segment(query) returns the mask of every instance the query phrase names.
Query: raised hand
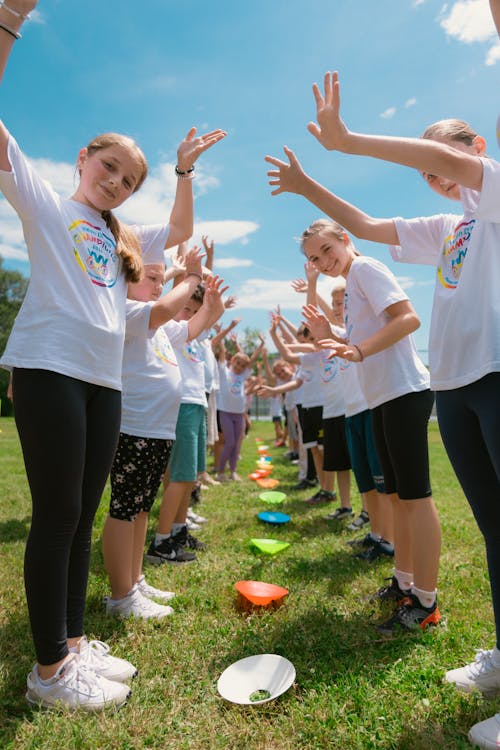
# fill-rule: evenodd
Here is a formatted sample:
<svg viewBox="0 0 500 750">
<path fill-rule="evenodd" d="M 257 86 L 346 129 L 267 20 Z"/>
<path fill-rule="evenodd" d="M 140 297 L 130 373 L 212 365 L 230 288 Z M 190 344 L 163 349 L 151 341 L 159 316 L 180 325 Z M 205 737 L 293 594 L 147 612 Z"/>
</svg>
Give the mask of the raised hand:
<svg viewBox="0 0 500 750">
<path fill-rule="evenodd" d="M 340 343 L 333 339 L 322 339 L 317 342 L 318 346 L 323 349 L 329 349 L 333 350 L 328 358 L 331 359 L 337 356 L 352 362 L 361 362 L 362 358 L 359 349 L 356 347 Z"/>
<path fill-rule="evenodd" d="M 312 305 L 307 305 L 302 308 L 302 313 L 305 323 L 310 330 L 312 335 L 316 341 L 329 338 L 331 335 L 331 329 L 330 324 L 327 319 L 317 308 Z"/>
<path fill-rule="evenodd" d="M 309 131 L 327 150 L 344 151 L 349 132 L 340 116 L 340 87 L 338 73 L 327 72 L 324 77 L 324 94 L 321 93 L 317 84 L 313 84 L 313 93 L 316 103 L 317 123 L 311 122 L 306 126 Z"/>
<path fill-rule="evenodd" d="M 288 164 L 275 157 L 266 156 L 264 160 L 278 168 L 267 172 L 267 176 L 270 178 L 269 183 L 270 186 L 279 186 L 271 192 L 271 196 L 286 192 L 301 194 L 304 187 L 306 175 L 293 151 L 291 151 L 288 147 L 284 146 L 284 150 L 289 162 Z"/>
<path fill-rule="evenodd" d="M 192 127 L 185 138 L 180 144 L 177 151 L 177 165 L 180 171 L 186 171 L 190 169 L 196 161 L 200 155 L 228 135 L 224 130 L 215 130 L 200 136 L 196 136 L 197 129 Z"/>
<path fill-rule="evenodd" d="M 233 295 L 229 295 L 226 299 L 224 303 L 224 306 L 226 310 L 235 307 L 237 302 L 237 298 Z"/>
<path fill-rule="evenodd" d="M 262 385 L 257 389 L 257 395 L 262 398 L 268 398 L 272 396 L 273 394 L 273 390 L 271 387 Z"/>
<path fill-rule="evenodd" d="M 216 275 L 208 278 L 205 284 L 205 292 L 203 304 L 207 308 L 212 309 L 218 306 L 221 308 L 221 315 L 224 309 L 221 298 L 225 291 L 229 288 L 228 286 L 222 287 L 225 280 Z"/>
<path fill-rule="evenodd" d="M 311 261 L 307 261 L 304 265 L 305 274 L 309 285 L 310 282 L 314 282 L 319 278 L 320 272 Z"/>
<path fill-rule="evenodd" d="M 303 279 L 296 279 L 291 282 L 291 285 L 294 290 L 298 293 L 307 293 L 308 287 L 308 286 L 307 282 Z"/>
<path fill-rule="evenodd" d="M 187 275 L 192 274 L 199 276 L 201 281 L 203 276 L 202 261 L 205 256 L 200 254 L 200 248 L 197 246 L 195 246 L 189 250 L 184 257 L 184 263 L 185 271 Z"/>
</svg>

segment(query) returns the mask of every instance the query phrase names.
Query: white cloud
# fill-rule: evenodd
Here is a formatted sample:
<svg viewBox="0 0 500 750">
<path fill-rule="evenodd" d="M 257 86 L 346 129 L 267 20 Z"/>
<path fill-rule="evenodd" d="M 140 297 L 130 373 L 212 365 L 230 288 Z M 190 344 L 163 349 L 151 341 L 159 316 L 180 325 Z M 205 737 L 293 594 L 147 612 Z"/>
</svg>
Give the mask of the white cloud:
<svg viewBox="0 0 500 750">
<path fill-rule="evenodd" d="M 237 308 L 271 310 L 279 304 L 282 310 L 294 310 L 299 316 L 302 307 L 306 302 L 306 295 L 295 292 L 292 287 L 290 281 L 274 280 L 267 278 L 252 278 L 244 281 L 241 286 L 231 291 L 237 297 Z M 332 288 L 336 283 L 335 279 L 321 277 L 318 284 L 318 293 L 329 302 Z"/>
<path fill-rule="evenodd" d="M 459 0 L 452 5 L 449 15 L 440 18 L 440 25 L 446 32 L 450 36 L 466 43 L 479 42 L 484 42 L 496 34 L 495 27 L 492 18 L 488 0 Z M 443 14 L 447 12 L 449 6 L 445 5 L 442 12 Z"/>
<path fill-rule="evenodd" d="M 390 119 L 394 116 L 396 112 L 396 108 L 394 107 L 390 107 L 381 113 L 380 112 L 380 117 L 384 119 Z"/>
<path fill-rule="evenodd" d="M 500 61 L 500 42 L 498 42 L 490 48 L 485 59 L 485 63 L 487 66 L 491 66 L 495 64 Z"/>
<path fill-rule="evenodd" d="M 225 245 L 232 242 L 239 241 L 243 244 L 247 244 L 248 236 L 259 229 L 259 225 L 253 221 L 235 220 L 215 220 L 213 221 L 205 221 L 195 222 L 194 233 L 195 238 L 206 235 L 217 244 Z"/>
<path fill-rule="evenodd" d="M 215 270 L 222 269 L 241 268 L 245 267 L 249 267 L 253 265 L 253 261 L 249 259 L 243 259 L 231 257 L 225 258 L 221 258 L 215 257 Z"/>
<path fill-rule="evenodd" d="M 414 97 L 410 97 L 404 104 L 405 108 L 409 108 L 415 105 L 417 101 L 418 100 Z"/>
</svg>

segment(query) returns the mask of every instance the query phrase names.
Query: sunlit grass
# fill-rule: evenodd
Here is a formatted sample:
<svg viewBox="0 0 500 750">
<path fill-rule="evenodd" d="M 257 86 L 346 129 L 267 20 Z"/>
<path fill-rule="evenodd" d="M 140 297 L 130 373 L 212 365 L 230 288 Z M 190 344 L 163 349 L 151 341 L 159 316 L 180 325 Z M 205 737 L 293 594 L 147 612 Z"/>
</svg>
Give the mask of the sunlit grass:
<svg viewBox="0 0 500 750">
<path fill-rule="evenodd" d="M 24 547 L 30 516 L 29 495 L 13 420 L 0 420 L 0 536 L 2 563 L 0 570 L 0 747 L 5 749 L 76 748 L 184 750 L 219 749 L 280 750 L 334 748 L 345 750 L 422 750 L 469 747 L 465 736 L 471 724 L 496 712 L 497 704 L 475 695 L 463 695 L 442 682 L 444 671 L 472 659 L 475 647 L 490 647 L 495 639 L 482 540 L 446 458 L 435 423 L 429 428 L 433 487 L 442 522 L 444 539 L 439 592 L 441 609 L 447 623 L 431 633 L 386 641 L 373 626 L 381 614 L 365 600 L 391 572 L 390 561 L 368 564 L 354 559 L 346 542 L 353 534 L 334 530 L 323 518 L 325 508 L 310 508 L 301 501 L 305 494 L 289 491 L 298 471 L 282 458 L 283 449 L 272 449 L 276 475 L 288 497 L 283 508 L 293 519 L 282 528 L 262 524 L 256 514 L 266 506 L 258 499 L 259 489 L 249 480 L 206 491 L 198 511 L 211 519 L 200 536 L 209 546 L 194 565 L 146 567 L 149 582 L 176 591 L 175 615 L 159 623 L 106 619 L 101 601 L 107 590 L 99 539 L 107 508 L 107 491 L 96 518 L 86 624 L 88 636 L 110 642 L 114 653 L 130 659 L 140 670 L 130 703 L 119 712 L 93 716 L 30 711 L 24 702 L 25 680 L 34 658 L 24 597 L 22 568 Z M 219 675 L 233 661 L 257 653 L 279 653 L 296 665 L 296 684 L 276 701 L 257 706 L 236 706 L 222 700 L 215 689 Z M 234 582 L 247 578 L 281 584 L 291 591 L 285 604 L 276 611 L 247 616 L 237 612 Z M 255 467 L 257 435 L 272 445 L 272 425 L 257 422 L 243 445 L 239 473 L 245 477 Z M 292 542 L 287 550 L 273 557 L 255 554 L 247 541 L 254 536 L 272 537 Z M 150 527 L 153 534 L 159 507 L 154 507 Z M 353 505 L 359 510 L 359 497 L 354 492 Z"/>
</svg>

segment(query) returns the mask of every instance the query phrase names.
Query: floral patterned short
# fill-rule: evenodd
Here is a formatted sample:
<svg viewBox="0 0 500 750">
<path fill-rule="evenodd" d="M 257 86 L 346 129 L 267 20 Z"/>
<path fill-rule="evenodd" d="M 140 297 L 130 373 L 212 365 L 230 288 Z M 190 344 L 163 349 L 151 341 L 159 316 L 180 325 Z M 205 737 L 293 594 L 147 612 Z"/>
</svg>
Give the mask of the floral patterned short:
<svg viewBox="0 0 500 750">
<path fill-rule="evenodd" d="M 155 500 L 162 478 L 167 467 L 174 441 L 165 439 L 143 438 L 120 433 L 118 445 L 111 470 L 111 491 L 110 516 L 120 520 L 133 521 L 141 511 L 149 512 Z"/>
</svg>

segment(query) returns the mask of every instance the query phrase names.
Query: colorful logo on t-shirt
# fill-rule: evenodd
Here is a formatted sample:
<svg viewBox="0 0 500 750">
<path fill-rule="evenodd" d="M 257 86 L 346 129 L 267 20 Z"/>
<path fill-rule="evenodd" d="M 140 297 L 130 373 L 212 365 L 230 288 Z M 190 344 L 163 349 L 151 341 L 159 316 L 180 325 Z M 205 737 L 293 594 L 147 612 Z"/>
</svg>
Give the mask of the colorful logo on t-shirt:
<svg viewBox="0 0 500 750">
<path fill-rule="evenodd" d="M 242 375 L 231 373 L 230 376 L 230 393 L 237 395 L 242 393 L 244 379 Z"/>
<path fill-rule="evenodd" d="M 113 287 L 116 282 L 120 265 L 118 256 L 116 252 L 116 242 L 113 236 L 104 232 L 101 227 L 95 226 L 83 219 L 74 221 L 68 228 L 73 240 L 75 258 L 82 269 L 89 277 L 93 284 L 109 288 Z"/>
<path fill-rule="evenodd" d="M 475 219 L 468 221 L 461 221 L 454 230 L 452 234 L 445 238 L 441 259 L 437 271 L 437 276 L 442 286 L 448 289 L 455 289 L 458 284 L 462 269 L 467 253 L 470 239 L 475 222 Z"/>
<path fill-rule="evenodd" d="M 338 362 L 338 358 L 328 359 L 330 352 L 327 350 L 322 353 L 321 374 L 321 379 L 324 384 L 329 383 L 336 377 L 339 367 Z"/>
<path fill-rule="evenodd" d="M 185 359 L 192 362 L 197 363 L 201 362 L 200 358 L 197 355 L 197 350 L 190 342 L 186 342 L 186 343 L 182 348 L 182 353 Z"/>
<path fill-rule="evenodd" d="M 162 361 L 175 367 L 179 367 L 169 339 L 163 329 L 159 328 L 156 332 L 154 343 L 154 351 L 156 356 Z"/>
</svg>

